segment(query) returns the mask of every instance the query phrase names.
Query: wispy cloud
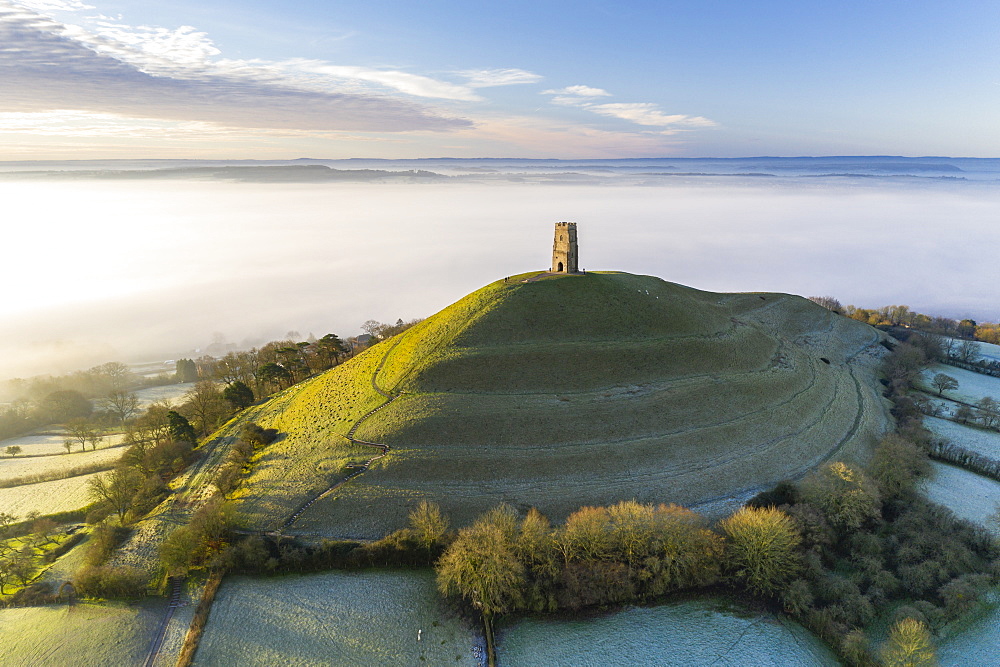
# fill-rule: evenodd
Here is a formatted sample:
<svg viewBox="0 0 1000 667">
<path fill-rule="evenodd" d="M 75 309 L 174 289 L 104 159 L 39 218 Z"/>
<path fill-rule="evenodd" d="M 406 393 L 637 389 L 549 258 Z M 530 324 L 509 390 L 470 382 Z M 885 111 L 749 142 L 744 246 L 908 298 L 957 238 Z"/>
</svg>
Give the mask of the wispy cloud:
<svg viewBox="0 0 1000 667">
<path fill-rule="evenodd" d="M 13 4 L 21 6 L 40 13 L 58 11 L 69 12 L 95 9 L 95 7 L 76 0 L 12 0 Z"/>
<path fill-rule="evenodd" d="M 135 117 L 207 122 L 234 127 L 372 131 L 446 130 L 469 126 L 471 122 L 405 100 L 370 90 L 337 91 L 332 85 L 323 90 L 299 85 L 294 78 L 281 75 L 286 67 L 232 61 L 212 62 L 218 51 L 206 35 L 186 26 L 174 31 L 101 22 L 96 33 L 63 23 L 0 0 L 0 65 L 5 87 L 0 99 L 0 111 L 25 112 L 71 109 Z M 448 100 L 470 96 L 462 91 L 433 90 L 432 82 L 391 73 L 378 76 L 361 68 L 348 68 L 339 74 L 361 80 L 381 78 L 380 83 L 392 88 L 447 96 Z"/>
<path fill-rule="evenodd" d="M 551 89 L 542 91 L 542 94 L 565 96 L 573 96 L 581 98 L 590 98 L 608 96 L 612 94 L 603 89 L 582 85 L 574 85 L 558 89 Z"/>
<path fill-rule="evenodd" d="M 639 125 L 665 127 L 671 126 L 694 127 L 707 127 L 716 126 L 715 122 L 700 116 L 691 116 L 680 114 L 666 114 L 654 103 L 607 103 L 596 105 L 588 105 L 588 110 L 603 115 L 633 122 Z"/>
<path fill-rule="evenodd" d="M 558 105 L 580 107 L 597 114 L 632 122 L 639 125 L 664 128 L 662 134 L 672 134 L 682 128 L 711 127 L 717 124 L 713 121 L 701 116 L 692 116 L 680 114 L 668 114 L 662 111 L 659 106 L 653 103 L 597 103 L 596 98 L 612 96 L 609 92 L 603 89 L 584 85 L 575 85 L 567 87 L 542 91 L 542 94 L 553 95 L 551 102 Z"/>
<path fill-rule="evenodd" d="M 520 69 L 510 68 L 506 69 L 468 70 L 456 72 L 468 80 L 468 85 L 473 88 L 528 84 L 540 82 L 544 77 L 535 73 Z"/>
</svg>

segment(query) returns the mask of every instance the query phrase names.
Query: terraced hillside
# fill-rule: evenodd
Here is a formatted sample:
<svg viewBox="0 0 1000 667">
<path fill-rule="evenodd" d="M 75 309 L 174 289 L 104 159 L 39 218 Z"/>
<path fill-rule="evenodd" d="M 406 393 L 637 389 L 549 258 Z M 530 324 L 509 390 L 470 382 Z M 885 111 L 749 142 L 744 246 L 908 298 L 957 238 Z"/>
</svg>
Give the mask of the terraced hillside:
<svg viewBox="0 0 1000 667">
<path fill-rule="evenodd" d="M 651 277 L 619 273 L 594 273 L 521 282 L 531 274 L 484 287 L 410 329 L 334 370 L 289 390 L 244 416 L 286 433 L 261 459 L 238 506 L 248 528 L 273 529 L 304 503 L 343 477 L 343 464 L 371 457 L 371 449 L 348 442 L 344 436 L 361 419 L 353 438 L 392 447 L 366 471 L 309 506 L 292 527 L 296 530 L 354 537 L 377 536 L 402 525 L 410 508 L 423 497 L 438 501 L 460 523 L 503 500 L 521 507 L 536 506 L 556 520 L 583 504 L 608 504 L 624 498 L 692 504 L 799 475 L 829 456 L 857 457 L 890 423 L 877 380 L 880 332 L 832 313 L 800 297 L 780 294 L 718 294 L 695 290 Z M 387 400 L 376 389 L 398 397 L 368 418 L 363 416 Z"/>
</svg>

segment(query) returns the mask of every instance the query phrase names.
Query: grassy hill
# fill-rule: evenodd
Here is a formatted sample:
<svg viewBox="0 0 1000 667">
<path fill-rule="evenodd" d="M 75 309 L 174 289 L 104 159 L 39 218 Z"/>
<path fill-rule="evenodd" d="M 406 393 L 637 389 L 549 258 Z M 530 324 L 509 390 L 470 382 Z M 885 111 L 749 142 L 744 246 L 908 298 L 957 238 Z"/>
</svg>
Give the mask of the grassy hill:
<svg viewBox="0 0 1000 667">
<path fill-rule="evenodd" d="M 800 297 L 780 294 L 717 294 L 696 290 L 649 277 L 616 272 L 521 281 L 534 273 L 485 286 L 391 340 L 379 344 L 341 366 L 290 389 L 243 416 L 286 434 L 260 460 L 237 507 L 248 527 L 275 528 L 298 507 L 340 477 L 344 463 L 365 459 L 373 450 L 350 444 L 344 437 L 355 422 L 385 400 L 371 384 L 400 397 L 361 423 L 354 437 L 391 445 L 392 451 L 368 471 L 308 508 L 294 528 L 346 536 L 377 536 L 402 524 L 409 509 L 422 498 L 437 500 L 460 523 L 503 500 L 520 507 L 535 506 L 557 519 L 583 504 L 607 504 L 623 498 L 691 504 L 799 475 L 831 455 L 857 457 L 888 424 L 887 408 L 880 396 L 876 370 L 881 334 L 870 327 L 833 314 Z"/>
</svg>

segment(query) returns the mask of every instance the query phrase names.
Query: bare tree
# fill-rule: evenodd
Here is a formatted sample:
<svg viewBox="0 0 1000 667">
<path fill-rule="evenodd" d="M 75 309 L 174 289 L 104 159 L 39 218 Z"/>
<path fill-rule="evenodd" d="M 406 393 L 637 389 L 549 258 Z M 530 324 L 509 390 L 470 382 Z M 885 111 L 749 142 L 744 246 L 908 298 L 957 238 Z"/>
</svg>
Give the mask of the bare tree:
<svg viewBox="0 0 1000 667">
<path fill-rule="evenodd" d="M 123 424 L 139 413 L 139 400 L 136 394 L 120 389 L 116 389 L 107 395 L 102 401 L 102 405 L 106 410 L 117 418 L 119 422 Z"/>
<path fill-rule="evenodd" d="M 843 314 L 844 308 L 839 300 L 831 296 L 811 296 L 807 298 L 813 302 L 838 314 Z"/>
<path fill-rule="evenodd" d="M 943 396 L 943 391 L 951 391 L 957 389 L 959 385 L 958 381 L 954 378 L 943 373 L 938 373 L 932 379 L 931 384 L 939 391 L 939 396 Z"/>
<path fill-rule="evenodd" d="M 144 481 L 141 473 L 130 467 L 118 466 L 105 475 L 96 475 L 88 481 L 89 493 L 93 499 L 109 503 L 118 516 L 121 523 L 125 524 L 125 516 L 131 506 L 133 499 Z"/>
<path fill-rule="evenodd" d="M 979 348 L 979 344 L 973 341 L 965 340 L 959 344 L 956 356 L 961 361 L 965 363 L 972 364 L 979 360 L 980 356 Z"/>
</svg>

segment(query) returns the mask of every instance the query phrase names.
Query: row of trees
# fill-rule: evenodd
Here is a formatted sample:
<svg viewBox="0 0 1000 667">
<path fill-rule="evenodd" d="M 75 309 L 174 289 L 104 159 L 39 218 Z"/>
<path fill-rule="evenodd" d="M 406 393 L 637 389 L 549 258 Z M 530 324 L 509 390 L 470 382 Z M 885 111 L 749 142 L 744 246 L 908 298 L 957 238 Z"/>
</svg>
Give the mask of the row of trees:
<svg viewBox="0 0 1000 667">
<path fill-rule="evenodd" d="M 894 326 L 910 328 L 937 335 L 1000 344 L 1000 323 L 981 322 L 968 318 L 958 320 L 939 316 L 931 316 L 915 312 L 905 305 L 893 305 L 872 309 L 861 308 L 853 305 L 843 306 L 839 300 L 831 296 L 814 296 L 808 298 L 820 305 L 845 316 L 875 326 Z"/>
<path fill-rule="evenodd" d="M 881 608 L 900 607 L 893 620 L 910 619 L 931 630 L 969 610 L 1000 578 L 1000 552 L 987 532 L 957 519 L 948 511 L 921 498 L 915 491 L 916 480 L 928 470 L 926 455 L 918 445 L 896 434 L 880 443 L 869 470 L 841 462 L 827 464 L 798 484 L 786 483 L 757 498 L 713 528 L 692 511 L 673 505 L 645 505 L 630 500 L 608 507 L 585 507 L 570 515 L 563 525 L 554 527 L 534 508 L 522 517 L 505 505 L 493 510 L 459 531 L 436 564 L 439 588 L 445 595 L 461 597 L 482 613 L 487 622 L 499 614 L 522 611 L 542 612 L 651 600 L 679 590 L 718 585 L 734 586 L 753 596 L 773 600 L 831 644 L 852 664 L 867 664 L 875 655 L 865 631 Z"/>
</svg>

